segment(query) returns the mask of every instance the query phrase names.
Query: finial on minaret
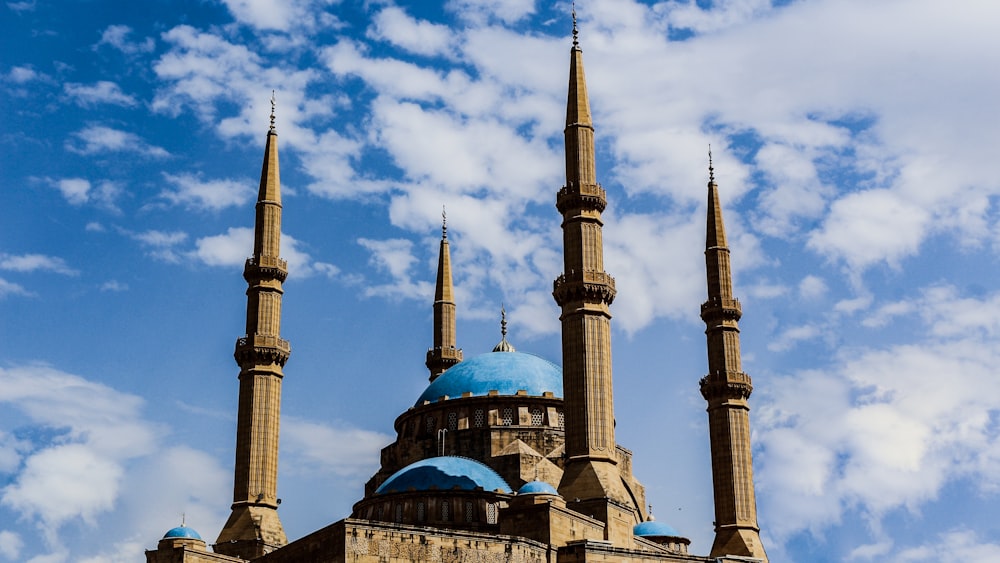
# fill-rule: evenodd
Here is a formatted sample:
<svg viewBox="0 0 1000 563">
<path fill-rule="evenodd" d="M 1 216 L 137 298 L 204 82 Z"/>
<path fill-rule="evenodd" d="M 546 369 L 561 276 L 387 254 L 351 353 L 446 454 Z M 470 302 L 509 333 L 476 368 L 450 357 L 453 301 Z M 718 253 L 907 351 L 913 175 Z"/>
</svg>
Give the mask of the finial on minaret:
<svg viewBox="0 0 1000 563">
<path fill-rule="evenodd" d="M 575 9 L 575 0 L 572 4 L 572 17 L 573 27 L 572 31 L 573 41 L 573 48 L 579 48 L 578 34 L 577 17 Z"/>
<path fill-rule="evenodd" d="M 270 99 L 271 108 L 270 119 L 270 131 L 273 132 L 275 131 L 275 111 L 276 101 L 275 92 L 276 91 L 272 90 L 272 95 Z"/>
<path fill-rule="evenodd" d="M 515 348 L 506 340 L 507 330 L 506 312 L 503 304 L 501 304 L 501 333 L 502 337 L 500 342 L 494 347 L 493 352 L 516 352 Z"/>
<path fill-rule="evenodd" d="M 442 206 L 442 239 L 447 239 L 447 233 L 446 214 L 446 210 L 445 206 Z"/>
<path fill-rule="evenodd" d="M 506 340 L 507 330 L 507 325 L 505 308 L 503 304 L 501 306 L 501 330 L 502 338 Z"/>
<path fill-rule="evenodd" d="M 710 177 L 709 181 L 714 184 L 714 170 L 712 161 L 712 157 L 711 144 L 709 144 L 708 149 L 709 169 Z"/>
</svg>

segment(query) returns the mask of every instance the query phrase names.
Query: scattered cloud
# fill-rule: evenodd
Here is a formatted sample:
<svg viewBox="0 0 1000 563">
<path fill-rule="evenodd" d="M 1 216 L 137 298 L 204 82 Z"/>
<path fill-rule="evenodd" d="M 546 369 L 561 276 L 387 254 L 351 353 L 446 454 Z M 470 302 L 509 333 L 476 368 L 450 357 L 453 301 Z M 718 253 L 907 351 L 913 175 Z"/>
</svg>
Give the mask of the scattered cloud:
<svg viewBox="0 0 1000 563">
<path fill-rule="evenodd" d="M 91 85 L 76 83 L 64 83 L 64 91 L 74 102 L 83 107 L 91 107 L 101 104 L 108 104 L 129 107 L 133 107 L 137 105 L 135 98 L 123 92 L 117 83 L 107 81 L 99 81 Z"/>
<path fill-rule="evenodd" d="M 120 292 L 127 291 L 129 288 L 127 284 L 120 282 L 116 280 L 109 280 L 100 285 L 100 290 L 103 292 Z"/>
<path fill-rule="evenodd" d="M 23 542 L 17 533 L 7 530 L 0 530 L 0 553 L 6 560 L 15 561 L 19 559 L 21 550 L 23 547 Z"/>
<path fill-rule="evenodd" d="M 56 273 L 71 276 L 76 276 L 80 272 L 68 266 L 63 258 L 37 254 L 14 255 L 4 254 L 0 254 L 0 270 L 20 272 L 30 272 L 43 271 Z"/>
<path fill-rule="evenodd" d="M 197 175 L 185 173 L 177 174 L 164 173 L 164 177 L 168 183 L 172 185 L 173 189 L 161 192 L 161 196 L 172 204 L 185 206 L 191 208 L 217 211 L 227 207 L 244 205 L 253 198 L 254 192 L 250 182 L 246 180 L 233 180 L 225 179 L 204 181 Z"/>
<path fill-rule="evenodd" d="M 19 14 L 25 12 L 35 11 L 36 5 L 36 0 L 26 0 L 22 1 L 11 1 L 6 3 L 7 7 L 11 10 Z"/>
<path fill-rule="evenodd" d="M 296 32 L 312 33 L 318 29 L 336 27 L 338 19 L 324 9 L 335 4 L 335 0 L 223 0 L 233 17 L 239 22 L 261 31 Z"/>
<path fill-rule="evenodd" d="M 88 180 L 81 178 L 66 178 L 56 179 L 48 178 L 48 183 L 57 189 L 70 204 L 76 206 L 92 203 L 113 212 L 118 212 L 117 201 L 123 191 L 121 185 L 116 182 L 104 180 L 95 185 Z"/>
<path fill-rule="evenodd" d="M 31 296 L 34 294 L 19 284 L 0 278 L 0 299 L 4 298 L 10 295 Z"/>
<path fill-rule="evenodd" d="M 428 56 L 449 55 L 455 38 L 453 31 L 446 25 L 433 23 L 425 20 L 417 20 L 413 18 L 402 9 L 396 6 L 387 6 L 374 15 L 372 24 L 367 33 L 368 37 L 375 40 L 385 41 L 415 54 Z"/>
<path fill-rule="evenodd" d="M 282 419 L 282 456 L 287 455 L 285 463 L 297 473 L 308 472 L 326 476 L 333 475 L 339 478 L 356 479 L 367 479 L 377 468 L 375 461 L 381 448 L 390 443 L 393 438 L 385 434 L 355 427 L 344 422 L 322 423 L 289 416 Z"/>
<path fill-rule="evenodd" d="M 133 41 L 128 38 L 132 33 L 132 28 L 126 25 L 110 25 L 102 32 L 100 41 L 92 47 L 96 50 L 100 47 L 106 45 L 114 48 L 126 55 L 133 55 L 148 54 L 155 50 L 155 40 L 151 37 L 147 37 L 141 41 Z"/>
<path fill-rule="evenodd" d="M 147 143 L 137 135 L 133 133 L 100 125 L 91 125 L 72 134 L 72 138 L 65 143 L 65 148 L 71 152 L 87 156 L 100 153 L 113 152 L 130 152 L 152 157 L 160 158 L 170 156 L 165 149 Z"/>
</svg>

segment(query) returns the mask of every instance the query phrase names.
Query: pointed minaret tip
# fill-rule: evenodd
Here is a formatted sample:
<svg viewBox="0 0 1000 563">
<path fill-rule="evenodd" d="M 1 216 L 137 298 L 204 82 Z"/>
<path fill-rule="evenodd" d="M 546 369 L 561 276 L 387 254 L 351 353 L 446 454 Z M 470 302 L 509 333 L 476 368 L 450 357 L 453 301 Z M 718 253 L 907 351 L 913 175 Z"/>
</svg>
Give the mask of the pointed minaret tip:
<svg viewBox="0 0 1000 563">
<path fill-rule="evenodd" d="M 708 146 L 708 167 L 710 176 L 709 180 L 710 184 L 715 182 L 714 177 L 714 171 L 712 157 L 711 143 Z"/>
<path fill-rule="evenodd" d="M 443 240 L 447 239 L 447 223 L 446 210 L 445 206 L 442 206 L 442 238 Z"/>
</svg>

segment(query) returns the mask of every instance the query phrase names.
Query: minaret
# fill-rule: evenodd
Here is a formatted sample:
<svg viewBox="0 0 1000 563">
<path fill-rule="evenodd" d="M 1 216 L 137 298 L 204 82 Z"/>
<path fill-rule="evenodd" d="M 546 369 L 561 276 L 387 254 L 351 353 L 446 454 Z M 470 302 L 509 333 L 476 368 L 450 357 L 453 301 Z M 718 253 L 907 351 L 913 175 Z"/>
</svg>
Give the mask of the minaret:
<svg viewBox="0 0 1000 563">
<path fill-rule="evenodd" d="M 433 307 L 434 321 L 433 347 L 427 351 L 425 363 L 430 372 L 430 381 L 434 381 L 439 375 L 452 366 L 462 361 L 463 357 L 462 350 L 456 347 L 456 306 L 454 301 L 449 244 L 447 236 L 446 214 L 442 209 L 442 235 L 440 244 L 435 296 Z"/>
<path fill-rule="evenodd" d="M 280 336 L 282 285 L 287 275 L 287 262 L 280 258 L 281 205 L 277 137 L 274 122 L 274 98 L 272 94 L 271 123 L 266 142 L 256 212 L 253 255 L 245 261 L 244 277 L 248 284 L 247 297 L 246 335 L 237 339 L 234 357 L 240 368 L 240 375 L 234 489 L 232 512 L 215 545 L 216 552 L 248 559 L 256 558 L 286 544 L 287 539 L 278 515 L 277 480 L 280 407 L 283 367 L 290 354 L 290 344 Z"/>
<path fill-rule="evenodd" d="M 612 385 L 610 305 L 616 294 L 614 279 L 604 271 L 601 213 L 607 204 L 605 190 L 596 182 L 594 133 L 574 12 L 565 138 L 566 185 L 558 191 L 556 206 L 563 218 L 564 272 L 554 282 L 553 296 L 561 309 L 564 404 L 566 424 L 566 466 L 558 490 L 570 508 L 607 522 L 606 539 L 629 541 L 638 510 L 632 504 L 621 480 L 615 443 Z"/>
<path fill-rule="evenodd" d="M 708 409 L 715 505 L 715 539 L 709 556 L 735 555 L 759 558 L 766 562 L 767 557 L 760 539 L 757 522 L 751 453 L 748 398 L 752 391 L 751 377 L 742 371 L 738 322 L 741 317 L 741 305 L 733 296 L 729 252 L 714 174 L 709 151 L 709 167 L 706 257 L 708 300 L 701 306 L 701 316 L 706 325 L 709 373 L 700 381 L 701 392 L 708 403 Z"/>
</svg>

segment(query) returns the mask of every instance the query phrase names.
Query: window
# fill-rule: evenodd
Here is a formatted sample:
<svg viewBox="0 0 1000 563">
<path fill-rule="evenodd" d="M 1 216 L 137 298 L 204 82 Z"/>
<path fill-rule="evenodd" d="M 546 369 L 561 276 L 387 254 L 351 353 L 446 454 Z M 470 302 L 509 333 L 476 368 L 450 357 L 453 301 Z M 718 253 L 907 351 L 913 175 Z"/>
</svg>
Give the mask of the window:
<svg viewBox="0 0 1000 563">
<path fill-rule="evenodd" d="M 472 501 L 466 501 L 465 506 L 465 523 L 472 523 L 474 520 L 474 509 Z"/>
<path fill-rule="evenodd" d="M 403 519 L 403 504 L 395 504 L 395 522 L 401 523 Z"/>
<path fill-rule="evenodd" d="M 443 521 L 450 521 L 450 501 L 443 501 L 441 509 L 441 516 Z"/>
<path fill-rule="evenodd" d="M 511 426 L 513 423 L 513 409 L 509 407 L 503 409 L 502 414 L 501 425 L 506 426 Z"/>
<path fill-rule="evenodd" d="M 416 509 L 416 513 L 417 521 L 421 523 L 425 521 L 426 516 L 425 511 L 425 505 L 422 501 L 417 503 Z"/>
<path fill-rule="evenodd" d="M 430 416 L 429 415 L 426 419 L 426 428 L 428 433 L 433 433 L 433 432 L 435 428 L 435 421 L 434 417 Z"/>
<path fill-rule="evenodd" d="M 453 431 L 457 429 L 457 413 L 451 411 L 448 415 L 448 429 Z"/>
<path fill-rule="evenodd" d="M 563 411 L 559 411 L 558 414 L 558 425 L 560 429 L 564 429 L 565 427 L 565 416 Z"/>
<path fill-rule="evenodd" d="M 539 408 L 535 407 L 531 412 L 531 421 L 532 425 L 538 426 L 542 425 L 543 421 L 543 411 Z"/>
<path fill-rule="evenodd" d="M 483 409 L 476 409 L 474 415 L 474 423 L 475 427 L 479 428 L 483 426 L 485 421 L 484 413 Z"/>
<path fill-rule="evenodd" d="M 488 503 L 486 509 L 487 507 L 487 524 L 497 524 L 498 520 L 498 509 L 496 503 Z"/>
</svg>

